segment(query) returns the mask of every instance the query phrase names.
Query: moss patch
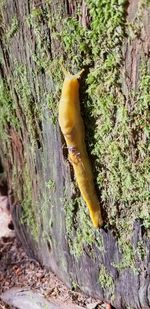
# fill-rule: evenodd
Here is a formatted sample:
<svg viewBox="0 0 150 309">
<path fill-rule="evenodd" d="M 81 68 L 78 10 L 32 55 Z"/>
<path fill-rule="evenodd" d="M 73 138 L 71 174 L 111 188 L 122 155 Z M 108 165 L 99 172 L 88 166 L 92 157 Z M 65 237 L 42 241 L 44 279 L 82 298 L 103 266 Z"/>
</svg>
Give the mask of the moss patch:
<svg viewBox="0 0 150 309">
<path fill-rule="evenodd" d="M 15 103 L 10 94 L 10 92 L 6 83 L 1 79 L 0 82 L 0 135 L 1 151 L 3 151 L 3 156 L 9 156 L 11 155 L 11 151 L 9 151 L 11 148 L 11 139 L 9 133 L 9 131 L 10 123 L 14 129 L 19 129 L 19 125 L 18 120 L 16 116 L 15 105 Z"/>
<path fill-rule="evenodd" d="M 148 59 L 143 59 L 140 66 L 140 74 L 139 83 L 136 90 L 131 92 L 129 106 L 121 86 L 121 76 L 124 63 L 122 51 L 122 44 L 129 30 L 133 27 L 126 24 L 126 7 L 127 1 L 91 1 L 86 1 L 91 19 L 90 25 L 86 27 L 82 26 L 80 17 L 83 12 L 78 12 L 76 16 L 64 19 L 64 26 L 60 36 L 63 42 L 64 54 L 64 59 L 66 59 L 70 68 L 75 72 L 85 65 L 89 72 L 85 81 L 85 85 L 81 85 L 81 106 L 84 111 L 85 118 L 87 147 L 94 159 L 94 166 L 99 197 L 107 213 L 106 226 L 111 228 L 116 233 L 122 256 L 122 268 L 130 267 L 135 270 L 135 257 L 134 250 L 131 243 L 131 237 L 133 229 L 133 224 L 136 218 L 141 218 L 144 226 L 148 232 L 150 215 L 148 210 L 149 198 L 149 158 L 148 154 L 149 150 L 148 140 L 149 136 L 148 121 L 148 107 L 150 99 L 148 90 L 149 78 L 149 66 Z M 83 252 L 84 244 L 89 243 L 91 246 L 91 239 L 86 240 L 83 225 L 89 226 L 89 217 L 87 213 L 83 220 L 80 221 L 81 214 L 80 209 L 85 212 L 83 202 L 75 201 L 81 205 L 76 207 L 73 200 L 66 208 L 66 222 L 69 238 L 74 247 L 73 254 L 78 256 Z M 139 8 L 137 19 L 141 21 L 140 30 L 142 25 L 141 13 L 144 7 L 143 3 Z M 134 38 L 138 37 L 139 33 L 133 28 L 133 32 L 128 38 L 132 40 L 134 31 Z M 76 232 L 72 226 L 76 226 Z"/>
<path fill-rule="evenodd" d="M 35 208 L 33 205 L 32 188 L 32 184 L 31 177 L 29 173 L 27 165 L 24 166 L 23 175 L 24 184 L 23 187 L 23 200 L 21 201 L 22 209 L 21 223 L 27 225 L 27 226 L 30 231 L 32 236 L 33 236 L 34 240 L 38 240 L 39 234 L 38 224 L 37 224 L 35 212 Z"/>
<path fill-rule="evenodd" d="M 26 159 L 20 161 L 23 154 L 21 151 L 24 151 L 21 144 L 20 139 L 20 130 L 21 124 L 18 118 L 19 112 L 18 107 L 16 102 L 13 98 L 12 94 L 10 90 L 5 82 L 1 80 L 0 83 L 0 141 L 3 153 L 3 156 L 7 156 L 8 162 L 13 162 L 13 166 L 10 165 L 12 176 L 12 189 L 15 195 L 17 203 L 22 204 L 22 212 L 21 223 L 26 224 L 30 230 L 33 237 L 37 240 L 38 236 L 38 227 L 36 222 L 36 218 L 33 205 L 32 188 L 31 176 L 28 170 L 27 165 Z M 30 136 L 32 142 L 33 138 L 35 144 L 35 136 L 34 132 L 35 127 L 33 124 L 33 115 L 31 109 L 31 94 L 28 82 L 27 81 L 26 72 L 23 66 L 16 66 L 16 70 L 14 73 L 14 83 L 16 91 L 21 102 L 24 114 L 25 114 Z M 15 150 L 14 157 L 9 158 L 9 155 L 12 155 L 13 151 L 13 147 L 20 147 Z M 11 134 L 10 127 L 11 125 L 14 135 L 15 140 L 12 140 Z M 22 190 L 20 187 L 20 182 L 24 184 Z M 24 120 L 23 114 L 22 116 L 23 120 Z"/>
<path fill-rule="evenodd" d="M 19 27 L 19 22 L 16 16 L 14 16 L 11 21 L 10 25 L 9 26 L 6 30 L 5 35 L 6 44 L 9 44 L 11 39 L 12 39 L 17 31 L 18 31 Z"/>
<path fill-rule="evenodd" d="M 112 297 L 114 293 L 114 283 L 113 279 L 109 273 L 107 272 L 106 268 L 102 265 L 99 272 L 99 277 L 98 279 L 100 284 L 102 288 L 107 290 L 110 298 L 110 296 Z"/>
<path fill-rule="evenodd" d="M 83 253 L 85 248 L 93 258 L 93 254 L 92 247 L 94 244 L 99 250 L 103 251 L 103 240 L 100 232 L 95 230 L 93 227 L 91 222 L 89 218 L 88 210 L 82 198 L 78 196 L 78 198 L 68 200 L 67 198 L 64 202 L 65 206 L 66 218 L 66 228 L 70 250 L 71 254 L 72 254 L 77 258 L 79 258 Z"/>
</svg>

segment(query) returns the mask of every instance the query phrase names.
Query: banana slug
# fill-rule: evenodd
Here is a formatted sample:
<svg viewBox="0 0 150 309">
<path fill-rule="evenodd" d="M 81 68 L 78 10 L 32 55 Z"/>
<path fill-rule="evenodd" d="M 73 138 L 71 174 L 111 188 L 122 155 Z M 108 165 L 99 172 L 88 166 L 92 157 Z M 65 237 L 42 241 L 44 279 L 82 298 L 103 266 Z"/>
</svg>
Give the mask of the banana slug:
<svg viewBox="0 0 150 309">
<path fill-rule="evenodd" d="M 76 180 L 82 196 L 85 202 L 88 207 L 91 219 L 93 224 L 95 228 L 101 227 L 103 223 L 99 201 L 95 190 L 93 178 L 92 170 L 86 149 L 84 127 L 83 120 L 80 113 L 79 90 L 79 84 L 78 80 L 84 70 L 82 70 L 78 73 L 76 75 L 72 75 L 68 72 L 62 67 L 65 77 L 62 89 L 61 99 L 59 105 L 59 114 L 58 118 L 60 127 L 65 139 L 69 153 L 68 158 L 73 167 L 75 175 Z"/>
</svg>

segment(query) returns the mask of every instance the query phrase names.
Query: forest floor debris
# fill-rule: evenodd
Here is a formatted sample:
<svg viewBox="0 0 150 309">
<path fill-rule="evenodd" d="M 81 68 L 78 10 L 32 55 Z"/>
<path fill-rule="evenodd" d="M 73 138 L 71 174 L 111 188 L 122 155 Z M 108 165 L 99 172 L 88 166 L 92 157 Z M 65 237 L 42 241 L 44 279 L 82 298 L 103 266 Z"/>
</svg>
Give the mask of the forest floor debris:
<svg viewBox="0 0 150 309">
<path fill-rule="evenodd" d="M 1 298 L 2 293 L 6 292 L 13 288 L 24 288 L 41 295 L 48 301 L 60 305 L 68 305 L 72 309 L 78 306 L 83 308 L 102 309 L 107 308 L 101 304 L 96 300 L 88 296 L 84 295 L 79 291 L 74 291 L 67 288 L 54 274 L 43 267 L 36 261 L 29 258 L 24 251 L 21 244 L 16 238 L 13 230 L 8 227 L 11 221 L 11 219 L 7 205 L 7 197 L 0 196 L 0 309 L 12 309 L 16 307 L 10 306 L 3 302 Z"/>
<path fill-rule="evenodd" d="M 21 245 L 15 237 L 11 238 L 2 238 L 0 241 L 0 295 L 4 292 L 14 287 L 21 288 L 26 288 L 39 293 L 44 296 L 47 300 L 52 302 L 56 304 L 72 304 L 80 306 L 84 308 L 88 308 L 87 305 L 91 303 L 95 303 L 95 300 L 90 297 L 74 291 L 68 289 L 54 274 L 43 267 L 36 261 L 29 258 L 24 251 Z M 13 308 L 6 305 L 0 300 L 0 309 L 4 309 Z M 105 308 L 103 307 L 99 306 L 99 308 Z M 95 308 L 98 309 L 98 306 Z"/>
</svg>

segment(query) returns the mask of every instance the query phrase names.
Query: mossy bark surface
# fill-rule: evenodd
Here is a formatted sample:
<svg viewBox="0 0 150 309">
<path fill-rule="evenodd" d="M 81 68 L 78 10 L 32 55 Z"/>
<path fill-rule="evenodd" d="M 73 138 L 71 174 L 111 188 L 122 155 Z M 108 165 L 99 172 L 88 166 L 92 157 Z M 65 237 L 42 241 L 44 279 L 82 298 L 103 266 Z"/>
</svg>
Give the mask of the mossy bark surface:
<svg viewBox="0 0 150 309">
<path fill-rule="evenodd" d="M 150 63 L 149 59 L 150 43 L 149 37 L 150 27 L 150 8 L 149 1 L 103 0 L 70 1 L 0 0 L 0 70 L 1 74 L 0 87 L 0 155 L 7 175 L 11 210 L 16 231 L 28 254 L 55 272 L 69 287 L 78 288 L 88 294 L 110 303 L 117 309 L 146 309 L 150 307 L 149 268 L 149 257 L 150 199 L 149 192 L 150 182 L 149 107 Z M 105 224 L 99 231 L 93 229 L 87 209 L 79 193 L 67 155 L 65 144 L 58 125 L 58 105 L 63 79 L 60 62 L 75 73 L 84 67 L 85 71 L 80 86 L 81 109 L 85 125 L 87 147 L 94 171 L 94 179 L 103 213 Z"/>
</svg>

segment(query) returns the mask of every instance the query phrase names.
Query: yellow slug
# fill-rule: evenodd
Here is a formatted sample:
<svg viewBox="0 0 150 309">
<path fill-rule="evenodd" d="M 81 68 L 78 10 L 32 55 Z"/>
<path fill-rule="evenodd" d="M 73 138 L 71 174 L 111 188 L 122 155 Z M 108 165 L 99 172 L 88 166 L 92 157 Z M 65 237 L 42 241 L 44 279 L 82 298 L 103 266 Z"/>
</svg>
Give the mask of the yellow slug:
<svg viewBox="0 0 150 309">
<path fill-rule="evenodd" d="M 79 90 L 79 84 L 78 80 L 82 74 L 83 70 L 76 75 L 72 75 L 68 72 L 62 67 L 65 77 L 63 85 L 61 97 L 59 105 L 59 123 L 60 127 L 65 139 L 67 146 L 69 154 L 69 160 L 73 167 L 77 183 L 79 187 L 82 196 L 88 207 L 91 219 L 95 228 L 101 227 L 103 223 L 98 197 L 97 197 L 94 185 L 92 170 L 86 149 L 84 127 L 83 120 L 80 113 Z"/>
</svg>

